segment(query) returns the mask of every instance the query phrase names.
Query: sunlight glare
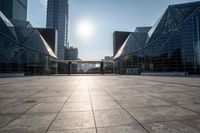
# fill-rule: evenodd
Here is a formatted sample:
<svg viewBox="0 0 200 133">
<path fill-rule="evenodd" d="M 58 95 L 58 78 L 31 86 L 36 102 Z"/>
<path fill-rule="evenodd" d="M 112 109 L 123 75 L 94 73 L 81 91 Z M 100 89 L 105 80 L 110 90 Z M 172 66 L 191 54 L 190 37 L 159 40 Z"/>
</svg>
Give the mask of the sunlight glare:
<svg viewBox="0 0 200 133">
<path fill-rule="evenodd" d="M 79 36 L 84 39 L 90 39 L 92 37 L 94 29 L 93 24 L 89 21 L 83 20 L 85 21 L 81 21 L 78 25 L 77 30 Z"/>
</svg>

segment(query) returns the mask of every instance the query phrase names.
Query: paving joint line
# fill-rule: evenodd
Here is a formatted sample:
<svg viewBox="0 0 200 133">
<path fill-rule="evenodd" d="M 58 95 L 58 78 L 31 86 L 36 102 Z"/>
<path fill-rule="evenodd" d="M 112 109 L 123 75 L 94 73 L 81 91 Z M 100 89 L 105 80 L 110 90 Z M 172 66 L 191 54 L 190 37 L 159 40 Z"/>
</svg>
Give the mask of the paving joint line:
<svg viewBox="0 0 200 133">
<path fill-rule="evenodd" d="M 158 105 L 161 107 L 165 107 L 170 106 L 168 107 L 175 106 L 182 108 L 186 110 L 188 110 L 197 114 L 200 114 L 198 112 L 190 109 L 183 106 L 181 105 L 194 105 L 194 103 L 192 104 L 181 104 L 175 103 L 175 104 L 172 102 L 165 99 L 163 99 L 160 97 L 159 97 L 152 95 L 147 95 L 158 99 L 159 99 L 168 103 L 172 105 Z M 158 107 L 156 106 L 145 106 L 148 107 Z M 138 108 L 146 108 L 144 107 L 135 107 Z M 138 90 L 138 91 L 144 93 L 142 91 Z M 200 103 L 196 103 L 196 104 L 200 104 Z M 183 92 L 183 93 L 187 94 L 184 92 Z"/>
<path fill-rule="evenodd" d="M 199 89 L 200 86 L 196 85 L 189 85 L 180 83 L 176 83 L 164 81 L 157 80 L 149 79 L 144 79 L 138 78 L 135 80 L 145 80 L 150 81 L 163 83 L 177 85 L 181 85 L 191 87 L 198 87 Z M 129 77 L 129 79 L 133 79 L 131 78 Z"/>
<path fill-rule="evenodd" d="M 34 93 L 24 97 L 18 97 L 22 99 L 19 100 L 8 104 L 8 105 L 13 104 L 20 102 L 21 102 L 27 98 L 28 98 L 44 90 L 49 89 L 47 88 L 43 89 L 39 91 L 35 92 Z M 17 97 L 13 97 L 9 98 L 0 98 L 1 99 L 10 99 L 15 98 Z M 5 104 L 5 106 L 6 106 L 6 105 Z"/>
<path fill-rule="evenodd" d="M 18 115 L 18 116 L 16 116 L 17 117 L 10 121 L 10 122 L 9 122 L 0 128 L 0 130 L 19 118 L 21 118 L 23 115 L 26 114 L 27 112 L 33 108 L 38 104 L 36 103 L 25 111 L 21 113 L 12 114 L 12 115 Z M 16 102 L 10 104 L 14 104 L 18 102 L 22 102 L 23 100 L 46 89 L 42 89 L 42 90 L 38 91 L 26 97 L 27 97 Z M 46 88 L 47 89 L 47 88 Z M 6 114 L 5 114 L 6 115 Z"/>
<path fill-rule="evenodd" d="M 87 83 L 88 93 L 89 91 L 90 102 L 92 110 L 94 120 L 95 128 L 96 133 L 98 133 L 96 121 L 94 111 L 92 100 L 89 86 L 88 81 L 88 76 L 87 78 Z"/>
<path fill-rule="evenodd" d="M 18 119 L 19 118 L 20 118 L 24 115 L 30 110 L 38 104 L 35 104 L 22 113 L 18 113 L 18 117 L 17 115 L 16 118 L 15 118 L 11 121 L 6 124 L 0 128 L 0 130 L 5 127 L 12 122 Z M 14 115 L 16 114 L 11 114 Z"/>
<path fill-rule="evenodd" d="M 16 102 L 13 103 L 22 102 L 23 102 L 23 100 L 27 99 L 25 98 L 30 98 L 32 96 L 45 90 L 48 90 L 48 86 L 47 88 L 43 89 L 32 94 L 27 96 Z M 33 96 L 33 98 L 34 98 L 34 97 Z"/>
<path fill-rule="evenodd" d="M 68 100 L 71 96 L 74 91 L 78 86 L 80 82 L 81 79 L 80 78 L 78 82 L 76 86 L 75 84 L 75 88 L 74 86 L 73 89 L 70 94 L 69 96 L 63 104 L 61 108 L 56 114 L 56 115 L 46 130 L 45 133 L 47 133 L 52 125 L 56 119 L 57 117 L 60 113 L 64 106 L 67 102 Z"/>
<path fill-rule="evenodd" d="M 102 88 L 103 88 L 103 89 L 115 102 L 127 113 L 137 122 L 138 122 L 139 125 L 148 133 L 150 133 L 141 123 L 128 112 L 119 102 L 118 104 L 118 101 L 113 98 L 114 97 L 109 94 L 111 93 L 108 93 L 106 89 L 102 86 L 95 80 L 96 83 Z"/>
</svg>

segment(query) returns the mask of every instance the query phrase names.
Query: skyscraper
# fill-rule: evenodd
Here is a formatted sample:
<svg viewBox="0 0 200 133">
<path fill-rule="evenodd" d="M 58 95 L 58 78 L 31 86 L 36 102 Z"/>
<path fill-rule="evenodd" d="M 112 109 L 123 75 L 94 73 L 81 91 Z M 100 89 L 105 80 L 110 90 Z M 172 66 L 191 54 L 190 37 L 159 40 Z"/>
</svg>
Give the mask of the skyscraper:
<svg viewBox="0 0 200 133">
<path fill-rule="evenodd" d="M 68 47 L 70 48 L 66 48 L 65 51 L 65 59 L 68 60 L 78 60 L 78 49 L 73 47 Z"/>
<path fill-rule="evenodd" d="M 68 0 L 48 0 L 47 13 L 47 20 L 46 24 L 47 28 L 55 28 L 57 30 L 58 34 L 58 44 L 56 53 L 59 60 L 64 60 L 64 50 L 67 44 L 68 32 Z"/>
<path fill-rule="evenodd" d="M 27 17 L 27 0 L 0 0 L 0 12 L 1 10 L 3 14 L 8 18 L 18 20 L 26 21 Z"/>
</svg>

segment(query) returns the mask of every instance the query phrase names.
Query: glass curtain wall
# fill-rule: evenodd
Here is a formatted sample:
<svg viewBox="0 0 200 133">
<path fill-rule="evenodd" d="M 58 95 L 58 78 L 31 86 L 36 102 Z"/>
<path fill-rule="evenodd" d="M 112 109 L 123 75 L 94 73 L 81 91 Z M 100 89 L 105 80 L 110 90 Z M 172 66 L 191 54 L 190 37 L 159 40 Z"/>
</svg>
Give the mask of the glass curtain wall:
<svg viewBox="0 0 200 133">
<path fill-rule="evenodd" d="M 177 5 L 169 7 L 165 13 L 148 33 L 144 47 L 137 50 L 138 49 L 134 46 L 138 46 L 138 42 L 134 40 L 129 41 L 131 34 L 127 39 L 123 45 L 114 58 L 114 72 L 121 74 L 128 74 L 131 67 L 132 71 L 136 70 L 140 72 L 184 72 L 187 74 L 200 74 L 200 2 L 196 2 L 196 3 Z M 126 45 L 132 46 L 132 51 L 124 52 L 125 47 L 129 47 Z"/>
<path fill-rule="evenodd" d="M 32 28 L 29 22 L 24 21 L 12 20 L 8 20 L 1 12 L 0 17 L 0 73 L 24 73 L 27 75 L 36 75 L 41 74 L 39 75 L 55 73 L 56 71 L 56 65 L 55 63 L 56 57 L 46 42 L 39 33 L 36 29 Z"/>
</svg>

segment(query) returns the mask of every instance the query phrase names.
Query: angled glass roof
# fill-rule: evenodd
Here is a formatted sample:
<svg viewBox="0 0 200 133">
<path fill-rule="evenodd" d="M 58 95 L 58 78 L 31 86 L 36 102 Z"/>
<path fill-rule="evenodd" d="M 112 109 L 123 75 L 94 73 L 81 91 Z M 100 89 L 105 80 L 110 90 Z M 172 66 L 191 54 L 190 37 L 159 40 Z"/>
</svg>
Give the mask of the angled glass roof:
<svg viewBox="0 0 200 133">
<path fill-rule="evenodd" d="M 10 20 L 13 24 L 14 26 L 15 24 L 15 29 L 18 37 L 19 43 L 23 43 L 32 33 L 35 29 L 35 27 L 34 29 L 30 23 L 26 21 L 18 20 L 10 19 Z"/>
<path fill-rule="evenodd" d="M 200 8 L 200 2 L 192 2 L 194 3 L 190 3 L 175 5 L 169 6 L 165 13 L 164 13 L 162 17 L 160 17 L 156 24 L 155 24 L 149 32 L 149 38 L 146 43 L 146 44 L 151 42 L 161 37 L 167 33 L 174 30 L 178 26 L 182 23 L 183 23 L 186 18 L 190 16 L 199 6 Z"/>
<path fill-rule="evenodd" d="M 16 26 L 18 27 L 15 27 L 19 41 L 19 43 L 23 43 L 23 42 L 27 40 L 25 39 L 28 39 L 32 33 L 32 31 L 33 33 L 35 29 L 34 28 L 20 27 Z"/>
<path fill-rule="evenodd" d="M 147 33 L 139 32 L 132 32 L 134 33 L 130 33 L 130 34 L 122 46 L 117 53 L 114 58 L 115 59 L 119 57 L 133 52 L 139 50 L 143 48 L 147 37 Z"/>
<path fill-rule="evenodd" d="M 33 27 L 30 23 L 29 21 L 25 21 L 12 19 L 9 19 L 15 27 L 30 27 L 28 28 Z"/>
<path fill-rule="evenodd" d="M 48 54 L 55 58 L 57 58 L 55 54 L 45 40 L 42 36 L 41 34 L 40 36 L 43 42 L 45 51 L 49 53 Z"/>
<path fill-rule="evenodd" d="M 25 21 L 10 19 L 11 20 L 7 19 L 0 11 L 0 35 L 3 36 L 8 40 L 12 40 L 17 46 L 22 45 L 27 48 L 29 48 L 39 52 L 43 53 L 52 57 L 57 58 L 55 54 L 52 50 L 48 44 L 37 29 L 33 28 L 31 24 L 29 22 Z M 5 46 L 7 46 L 11 43 L 7 43 L 9 44 Z"/>
<path fill-rule="evenodd" d="M 7 36 L 8 38 L 15 39 L 17 42 L 18 40 L 18 38 L 13 24 L 6 18 L 4 14 L 0 11 L 0 26 L 1 24 L 0 32 Z"/>
<path fill-rule="evenodd" d="M 53 51 L 52 51 L 50 47 L 45 40 L 41 35 L 37 29 L 29 28 L 25 28 L 25 30 L 22 26 L 23 30 L 19 30 L 22 32 L 23 32 L 22 34 L 21 32 L 21 37 L 19 38 L 25 38 L 23 39 L 24 41 L 23 40 L 22 45 L 29 48 L 34 49 L 41 52 L 51 56 L 55 58 L 57 58 Z M 23 33 L 28 33 L 28 35 L 23 34 Z"/>
</svg>

